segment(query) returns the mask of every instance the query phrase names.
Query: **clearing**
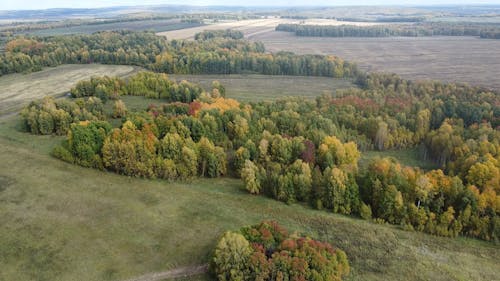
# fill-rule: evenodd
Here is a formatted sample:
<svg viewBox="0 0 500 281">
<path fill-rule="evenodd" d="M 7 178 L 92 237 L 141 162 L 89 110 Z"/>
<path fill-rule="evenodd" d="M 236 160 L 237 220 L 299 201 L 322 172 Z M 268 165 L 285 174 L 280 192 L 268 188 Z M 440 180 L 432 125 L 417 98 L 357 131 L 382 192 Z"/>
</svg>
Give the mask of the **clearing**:
<svg viewBox="0 0 500 281">
<path fill-rule="evenodd" d="M 210 91 L 212 81 L 217 80 L 226 87 L 226 97 L 236 99 L 242 101 L 249 101 L 274 100 L 278 98 L 289 97 L 296 97 L 300 96 L 312 99 L 323 94 L 330 94 L 339 89 L 345 89 L 357 86 L 349 80 L 325 77 L 282 76 L 277 76 L 255 75 L 168 75 L 172 78 L 179 81 L 186 80 L 200 84 L 205 90 Z"/>
<path fill-rule="evenodd" d="M 27 74 L 13 74 L 0 77 L 0 115 L 17 111 L 32 100 L 41 98 L 45 96 L 54 96 L 61 95 L 68 92 L 71 87 L 81 80 L 90 78 L 92 76 L 100 76 L 104 75 L 113 76 L 127 76 L 139 71 L 140 67 L 94 64 L 86 65 L 65 65 L 52 68 L 47 68 L 41 71 Z"/>
<path fill-rule="evenodd" d="M 359 163 L 360 169 L 366 168 L 371 161 L 376 158 L 380 158 L 389 157 L 396 159 L 403 165 L 414 167 L 419 167 L 425 170 L 430 170 L 440 168 L 437 164 L 432 161 L 428 160 L 423 160 L 419 152 L 419 148 L 411 148 L 407 149 L 396 150 L 378 151 L 365 151 L 361 153 L 361 157 Z"/>
</svg>

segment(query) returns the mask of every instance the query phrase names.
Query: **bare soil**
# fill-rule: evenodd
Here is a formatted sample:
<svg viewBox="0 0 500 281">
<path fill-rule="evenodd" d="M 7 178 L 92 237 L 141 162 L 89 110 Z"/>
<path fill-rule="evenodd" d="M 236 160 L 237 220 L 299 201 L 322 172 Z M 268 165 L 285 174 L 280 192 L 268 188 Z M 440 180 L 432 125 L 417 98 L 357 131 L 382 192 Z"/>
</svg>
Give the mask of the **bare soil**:
<svg viewBox="0 0 500 281">
<path fill-rule="evenodd" d="M 146 274 L 135 278 L 126 280 L 127 281 L 156 281 L 168 279 L 187 277 L 198 275 L 205 273 L 208 269 L 208 265 L 197 265 L 199 266 L 182 267 L 166 271 Z"/>
</svg>

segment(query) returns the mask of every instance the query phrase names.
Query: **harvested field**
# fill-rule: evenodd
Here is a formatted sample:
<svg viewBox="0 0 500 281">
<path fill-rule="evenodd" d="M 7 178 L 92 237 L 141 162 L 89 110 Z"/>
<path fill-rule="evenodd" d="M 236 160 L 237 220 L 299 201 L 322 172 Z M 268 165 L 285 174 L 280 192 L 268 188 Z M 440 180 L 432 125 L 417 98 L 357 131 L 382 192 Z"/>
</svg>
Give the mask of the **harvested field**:
<svg viewBox="0 0 500 281">
<path fill-rule="evenodd" d="M 23 106 L 33 100 L 41 98 L 45 96 L 54 96 L 63 94 L 68 91 L 78 81 L 89 78 L 92 76 L 100 76 L 104 75 L 113 76 L 127 76 L 139 70 L 139 67 L 129 66 L 103 65 L 96 64 L 89 65 L 66 65 L 53 68 L 48 68 L 42 71 L 28 74 L 13 74 L 0 77 L 0 111 L 0 115 L 17 111 Z"/>
<path fill-rule="evenodd" d="M 296 20 L 292 19 L 271 18 L 267 19 L 259 19 L 236 21 L 227 21 L 215 24 L 204 26 L 179 30 L 175 30 L 157 33 L 166 37 L 169 39 L 193 39 L 195 34 L 207 30 L 213 30 L 230 29 L 242 31 L 246 38 L 252 38 L 259 35 L 273 33 L 277 25 L 284 23 L 297 23 L 302 22 L 306 24 L 321 25 L 360 25 L 364 26 L 377 24 L 378 23 L 356 22 L 338 21 L 334 20 L 324 19 Z"/>
<path fill-rule="evenodd" d="M 287 32 L 274 32 L 257 35 L 251 39 L 264 42 L 267 50 L 273 52 L 284 50 L 302 54 L 333 54 L 358 64 L 363 70 L 372 71 L 394 72 L 405 78 L 414 80 L 423 79 L 435 79 L 450 82 L 464 82 L 474 85 L 489 87 L 500 91 L 500 55 L 500 40 L 488 40 L 471 37 L 416 37 L 366 38 L 332 38 L 310 37 L 299 37 Z"/>
</svg>

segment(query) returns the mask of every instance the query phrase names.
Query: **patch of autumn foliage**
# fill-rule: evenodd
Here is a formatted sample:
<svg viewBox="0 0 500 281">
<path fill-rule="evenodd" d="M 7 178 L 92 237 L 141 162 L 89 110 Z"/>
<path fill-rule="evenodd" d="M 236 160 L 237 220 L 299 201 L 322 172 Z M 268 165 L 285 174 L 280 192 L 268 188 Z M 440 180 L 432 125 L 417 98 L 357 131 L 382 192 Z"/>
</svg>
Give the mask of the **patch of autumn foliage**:
<svg viewBox="0 0 500 281">
<path fill-rule="evenodd" d="M 8 52 L 21 52 L 27 54 L 37 54 L 43 49 L 44 45 L 42 42 L 40 42 L 33 40 L 23 38 L 19 38 L 8 42 L 5 46 L 5 50 Z"/>
<path fill-rule="evenodd" d="M 204 102 L 194 101 L 190 103 L 189 110 L 189 114 L 193 116 L 197 116 L 200 111 L 207 110 L 216 109 L 220 111 L 222 113 L 228 110 L 241 108 L 240 107 L 240 103 L 234 99 L 219 97 L 217 98 L 212 98 L 210 102 Z"/>
<path fill-rule="evenodd" d="M 286 229 L 280 226 L 275 221 L 265 221 L 260 224 L 243 228 L 238 232 L 227 232 L 221 239 L 218 244 L 212 261 L 211 268 L 219 280 L 294 280 L 298 281 L 315 280 L 330 280 L 338 281 L 348 274 L 350 269 L 346 254 L 341 249 L 336 249 L 328 243 L 317 241 L 307 237 L 302 237 L 295 234 L 289 235 Z"/>
<path fill-rule="evenodd" d="M 338 98 L 333 98 L 329 101 L 331 105 L 342 106 L 350 105 L 360 110 L 365 111 L 375 111 L 379 110 L 380 106 L 373 100 L 369 98 L 363 98 L 355 96 L 347 96 Z"/>
</svg>

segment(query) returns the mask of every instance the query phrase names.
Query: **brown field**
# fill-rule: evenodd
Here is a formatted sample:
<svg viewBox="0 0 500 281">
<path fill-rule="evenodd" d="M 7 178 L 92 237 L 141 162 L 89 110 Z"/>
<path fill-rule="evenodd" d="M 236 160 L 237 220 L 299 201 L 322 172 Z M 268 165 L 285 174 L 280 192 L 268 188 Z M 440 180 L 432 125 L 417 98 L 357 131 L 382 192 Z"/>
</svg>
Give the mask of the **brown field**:
<svg viewBox="0 0 500 281">
<path fill-rule="evenodd" d="M 113 76 L 126 76 L 138 71 L 139 67 L 129 66 L 103 65 L 96 64 L 90 65 L 66 65 L 53 68 L 48 68 L 41 71 L 28 74 L 13 74 L 0 77 L 0 115 L 17 111 L 32 100 L 48 96 L 57 96 L 65 93 L 78 81 L 89 78 L 92 76 L 100 76 L 104 75 Z"/>
<path fill-rule="evenodd" d="M 450 82 L 464 82 L 474 85 L 489 87 L 496 90 L 500 90 L 500 50 L 500 40 L 488 40 L 471 37 L 423 37 L 349 38 L 296 37 L 291 33 L 274 31 L 253 36 L 253 40 L 264 42 L 267 50 L 273 52 L 283 50 L 291 51 L 301 54 L 333 54 L 350 61 L 355 62 L 364 70 L 390 72 L 396 73 L 405 78 L 414 80 L 425 79 L 432 79 Z"/>
<path fill-rule="evenodd" d="M 373 25 L 378 23 L 356 22 L 339 21 L 327 19 L 309 19 L 304 21 L 300 20 L 275 18 L 269 18 L 267 19 L 258 19 L 235 21 L 226 21 L 215 24 L 204 26 L 179 30 L 175 30 L 157 33 L 159 35 L 165 36 L 169 39 L 193 39 L 195 34 L 207 30 L 213 30 L 230 29 L 242 31 L 246 38 L 252 38 L 261 34 L 272 34 L 278 24 L 287 23 L 295 23 L 304 22 L 305 24 L 322 25 Z"/>
</svg>

